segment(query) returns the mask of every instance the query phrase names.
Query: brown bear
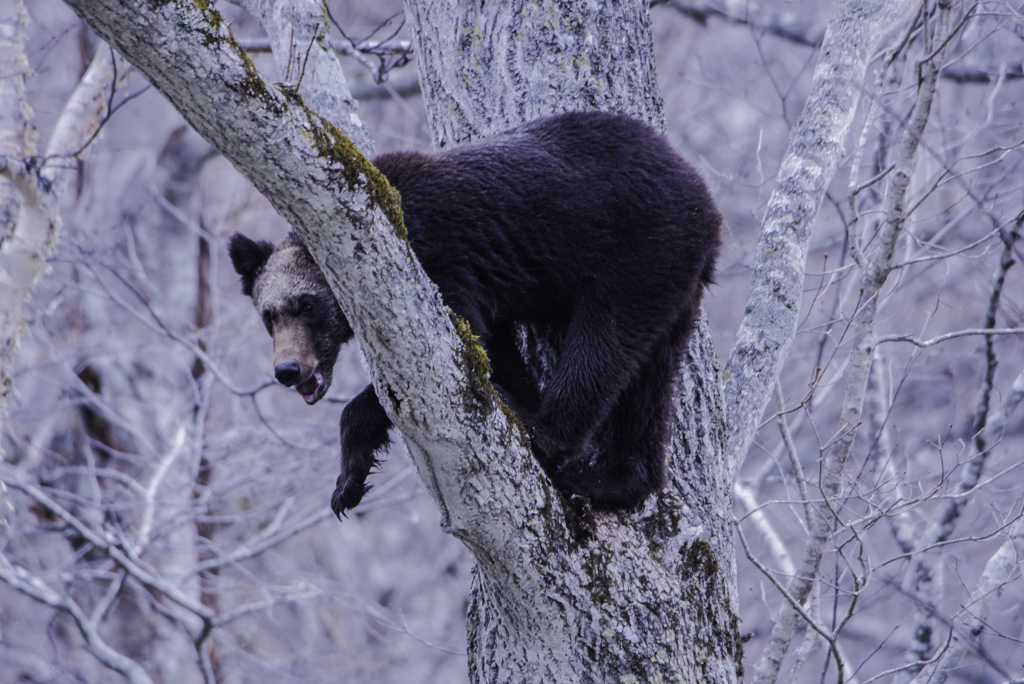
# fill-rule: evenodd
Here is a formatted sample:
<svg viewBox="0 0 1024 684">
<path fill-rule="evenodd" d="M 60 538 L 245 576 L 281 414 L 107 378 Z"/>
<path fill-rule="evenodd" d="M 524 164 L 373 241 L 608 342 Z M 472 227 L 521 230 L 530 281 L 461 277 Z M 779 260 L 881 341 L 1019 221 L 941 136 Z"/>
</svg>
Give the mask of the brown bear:
<svg viewBox="0 0 1024 684">
<path fill-rule="evenodd" d="M 560 492 L 588 497 L 596 510 L 633 509 L 663 486 L 673 378 L 691 332 L 705 286 L 712 282 L 722 220 L 702 179 L 651 126 L 628 117 L 604 112 L 573 112 L 540 119 L 489 139 L 433 154 L 396 153 L 380 155 L 373 162 L 399 191 L 410 243 L 423 268 L 439 288 L 445 303 L 467 321 L 489 353 L 493 379 L 529 428 L 535 454 Z M 325 396 L 340 346 L 354 335 L 324 278 L 299 239 L 293 234 L 277 247 L 235 233 L 228 248 L 233 263 L 275 343 L 275 375 L 282 384 L 295 387 L 309 405 Z M 367 489 L 365 480 L 388 441 L 389 420 L 370 385 L 347 405 L 341 416 L 341 472 L 331 506 L 339 514 L 357 505 Z M 544 384 L 533 381 L 518 353 L 516 324 L 532 325 L 557 341 L 558 359 Z"/>
</svg>

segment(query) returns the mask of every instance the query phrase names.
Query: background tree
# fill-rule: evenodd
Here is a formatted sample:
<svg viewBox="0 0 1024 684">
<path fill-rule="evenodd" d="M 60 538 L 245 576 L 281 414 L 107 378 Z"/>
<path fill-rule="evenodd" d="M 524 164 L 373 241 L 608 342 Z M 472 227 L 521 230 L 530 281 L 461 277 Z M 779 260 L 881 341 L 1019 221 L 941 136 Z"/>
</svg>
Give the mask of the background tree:
<svg viewBox="0 0 1024 684">
<path fill-rule="evenodd" d="M 562 7 L 504 15 L 499 8 L 406 8 L 434 142 L 452 145 L 561 108 L 619 108 L 666 126 L 686 155 L 700 160 L 726 214 L 732 239 L 709 311 L 720 351 L 736 345 L 725 370 L 726 403 L 720 401 L 707 338 L 699 339 L 681 377 L 673 486 L 637 516 L 601 516 L 595 539 L 580 541 L 525 451 L 483 442 L 505 418 L 486 403 L 466 410 L 456 393 L 463 376 L 449 350 L 414 368 L 424 346 L 383 353 L 373 341 L 396 322 L 383 295 L 431 309 L 401 342 L 433 340 L 444 350 L 460 349 L 435 302 L 382 269 L 405 264 L 382 221 L 368 227 L 328 181 L 340 168 L 317 158 L 290 168 L 319 169 L 301 195 L 320 198 L 311 208 L 286 206 L 287 183 L 262 188 L 300 231 L 325 212 L 327 234 L 352 220 L 377 257 L 357 276 L 341 274 L 341 301 L 356 310 L 372 375 L 403 397 L 398 423 L 412 415 L 446 427 L 444 435 L 405 423 L 403 433 L 449 528 L 483 558 L 474 583 L 470 670 L 473 677 L 521 676 L 546 652 L 547 677 L 660 672 L 694 679 L 735 677 L 735 605 L 755 640 L 748 648 L 748 669 L 762 682 L 815 677 L 829 668 L 842 679 L 958 676 L 1013 677 L 1014 610 L 990 612 L 999 588 L 1017 579 L 1016 474 L 1007 459 L 1021 431 L 1011 416 L 1022 391 L 996 362 L 1021 368 L 1019 285 L 1012 267 L 1020 208 L 1020 130 L 1013 108 L 1018 69 L 1009 59 L 1021 11 L 1007 3 L 928 6 L 911 18 L 909 3 L 844 3 L 830 22 L 795 3 L 779 7 L 677 2 L 653 13 L 667 117 L 661 110 L 642 8 L 569 15 Z M 332 440 L 337 407 L 290 414 L 286 394 L 267 401 L 269 361 L 250 361 L 259 331 L 228 269 L 220 269 L 216 237 L 240 227 L 278 240 L 284 229 L 204 145 L 172 132 L 179 125 L 150 91 L 105 125 L 107 156 L 64 201 L 75 222 L 33 304 L 15 385 L 22 394 L 4 434 L 13 514 L 2 569 L 9 585 L 58 609 L 53 621 L 6 594 L 4 619 L 26 624 L 3 657 L 37 678 L 100 668 L 79 643 L 125 674 L 166 679 L 175 663 L 186 676 L 303 678 L 449 681 L 464 672 L 464 660 L 412 639 L 432 622 L 450 625 L 441 640 L 458 645 L 466 555 L 435 532 L 429 511 L 395 456 L 361 515 L 338 527 L 326 519 L 326 485 L 337 465 Z M 191 122 L 208 137 L 243 141 L 267 108 L 279 136 L 221 149 L 250 173 L 267 170 L 257 151 L 275 144 L 309 145 L 287 131 L 319 129 L 294 103 L 294 94 L 341 127 L 364 149 L 396 143 L 382 132 L 423 137 L 412 102 L 369 102 L 361 111 L 377 132 L 362 139 L 345 102 L 311 104 L 339 87 L 322 16 L 314 5 L 254 3 L 233 19 L 235 34 L 255 36 L 262 22 L 284 93 L 257 89 L 217 99 L 224 81 L 256 86 L 219 26 L 185 21 L 186 37 L 219 37 L 186 50 L 190 59 L 160 73 L 193 96 Z M 409 42 L 349 39 L 386 18 L 354 7 L 336 18 L 339 51 L 374 69 L 406 58 Z M 168 120 L 147 175 L 124 159 L 135 135 L 123 116 L 142 107 Z M 768 612 L 732 587 L 729 488 L 736 468 L 741 538 L 751 555 L 739 566 L 742 589 L 762 583 Z M 55 70 L 42 68 L 34 104 L 45 136 L 47 97 L 60 96 Z M 467 481 L 485 493 L 486 520 L 458 485 Z M 561 615 L 537 600 L 543 583 L 567 607 Z M 772 186 L 759 247 L 753 250 L 764 188 Z M 780 401 L 779 415 L 757 430 L 769 393 Z M 973 376 L 984 390 L 976 403 L 955 388 Z M 907 338 L 924 347 L 903 356 L 880 353 Z M 983 664 L 970 670 L 949 669 L 968 650 Z M 910 612 L 919 616 L 892 632 L 876 628 Z M 232 97 L 243 103 L 232 117 L 211 116 Z M 990 314 L 973 323 L 969 301 L 986 301 Z M 345 292 L 346 284 L 384 281 L 380 290 Z M 45 68 L 46 38 L 27 50 Z M 947 392 L 921 391 L 937 378 L 949 377 Z M 955 335 L 944 342 L 924 339 L 924 329 Z M 48 633 L 50 658 L 31 659 Z M 852 172 L 828 186 L 840 161 Z M 790 152 L 782 158 L 784 132 L 792 127 Z M 308 236 L 315 249 L 338 238 Z M 799 629 L 808 636 L 783 658 Z M 481 464 L 464 457 L 501 451 Z M 429 600 L 417 589 L 440 580 Z M 337 386 L 339 400 L 361 384 Z M 840 250 L 839 267 L 821 255 Z M 937 572 L 955 566 L 953 582 Z"/>
</svg>

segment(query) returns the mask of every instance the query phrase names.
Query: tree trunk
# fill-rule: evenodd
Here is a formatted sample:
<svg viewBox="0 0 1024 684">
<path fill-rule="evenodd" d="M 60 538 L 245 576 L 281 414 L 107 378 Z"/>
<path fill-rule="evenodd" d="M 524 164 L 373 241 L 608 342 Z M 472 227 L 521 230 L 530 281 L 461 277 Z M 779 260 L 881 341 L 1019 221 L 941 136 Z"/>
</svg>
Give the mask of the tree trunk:
<svg viewBox="0 0 1024 684">
<path fill-rule="evenodd" d="M 36 133 L 25 94 L 25 79 L 28 72 L 24 33 L 28 18 L 22 2 L 6 2 L 0 12 L 0 64 L 10 65 L 12 75 L 3 78 L 0 87 L 0 425 L 6 420 L 8 397 L 14 388 L 10 367 L 23 330 L 22 309 L 47 265 L 46 260 L 59 237 L 60 227 L 59 200 L 71 174 L 64 157 L 82 154 L 97 137 L 100 124 L 108 114 L 110 87 L 118 73 L 123 81 L 127 69 L 118 71 L 114 55 L 97 55 L 67 104 L 50 139 L 44 159 L 36 159 Z"/>
<path fill-rule="evenodd" d="M 580 531 L 565 527 L 559 509 L 544 511 L 549 523 L 539 536 L 519 534 L 511 554 L 490 548 L 470 530 L 465 538 L 478 561 L 469 613 L 471 681 L 477 682 L 532 681 L 612 681 L 635 676 L 637 681 L 736 681 L 741 673 L 742 649 L 737 635 L 734 550 L 731 528 L 731 485 L 722 460 L 722 405 L 714 353 L 702 320 L 676 384 L 675 430 L 670 449 L 671 484 L 638 515 L 599 516 L 595 538 L 580 540 Z M 599 109 L 624 112 L 665 129 L 661 97 L 657 89 L 647 3 L 628 2 L 594 6 L 578 3 L 559 6 L 405 1 L 428 115 L 438 147 L 491 135 L 529 120 L 561 111 Z M 533 480 L 510 471 L 511 497 L 529 498 Z"/>
</svg>

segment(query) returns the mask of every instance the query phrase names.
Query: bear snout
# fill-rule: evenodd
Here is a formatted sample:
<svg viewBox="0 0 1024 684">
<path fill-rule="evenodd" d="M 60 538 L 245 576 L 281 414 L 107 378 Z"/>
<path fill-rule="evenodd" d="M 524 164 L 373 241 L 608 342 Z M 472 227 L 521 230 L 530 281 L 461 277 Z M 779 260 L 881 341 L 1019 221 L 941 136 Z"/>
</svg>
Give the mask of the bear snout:
<svg viewBox="0 0 1024 684">
<path fill-rule="evenodd" d="M 275 376 L 277 381 L 286 387 L 290 387 L 296 384 L 301 378 L 301 369 L 299 364 L 293 361 L 281 364 L 275 367 Z"/>
</svg>

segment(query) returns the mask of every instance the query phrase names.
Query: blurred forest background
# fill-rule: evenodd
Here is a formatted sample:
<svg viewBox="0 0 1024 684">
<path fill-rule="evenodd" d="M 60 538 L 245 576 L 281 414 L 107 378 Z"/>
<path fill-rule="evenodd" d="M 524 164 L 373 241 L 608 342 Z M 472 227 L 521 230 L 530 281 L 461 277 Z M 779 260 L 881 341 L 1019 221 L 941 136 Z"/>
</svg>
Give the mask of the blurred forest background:
<svg viewBox="0 0 1024 684">
<path fill-rule="evenodd" d="M 343 403 L 366 384 L 356 344 L 344 349 L 329 400 L 311 408 L 272 379 L 271 345 L 226 256 L 226 237 L 235 231 L 278 242 L 289 228 L 235 170 L 187 127 L 171 106 L 137 74 L 119 77 L 112 112 L 62 200 L 63 232 L 47 274 L 34 291 L 13 373 L 15 388 L 1 435 L 4 525 L 0 536 L 0 682 L 101 682 L 120 678 L 87 651 L 102 642 L 139 663 L 157 682 L 202 682 L 193 641 L 209 617 L 210 657 L 219 682 L 466 682 L 465 623 L 472 560 L 458 541 L 445 535 L 398 438 L 373 490 L 357 511 L 339 524 L 328 507 L 338 467 L 337 423 Z M 910 658 L 932 658 L 989 602 L 953 680 L 994 684 L 1024 678 L 1024 589 L 1019 568 L 991 588 L 981 575 L 1007 538 L 1022 544 L 1024 412 L 1012 413 L 1024 389 L 1024 334 L 966 334 L 923 345 L 950 332 L 1024 328 L 1024 244 L 1016 239 L 1024 219 L 1024 7 L 1018 2 L 957 3 L 957 21 L 908 193 L 908 222 L 879 305 L 877 350 L 862 425 L 836 506 L 840 524 L 806 610 L 839 636 L 848 681 L 906 681 L 907 673 L 889 673 Z M 773 404 L 737 480 L 735 511 L 753 562 L 740 552 L 740 619 L 748 663 L 757 659 L 780 606 L 780 594 L 758 564 L 784 582 L 795 574 L 805 533 L 802 503 L 814 499 L 818 458 L 835 433 L 851 341 L 846 333 L 860 294 L 855 245 L 868 244 L 881 212 L 884 175 L 893 161 L 892 142 L 913 105 L 923 48 L 912 40 L 878 84 L 871 69 L 847 154 L 814 229 L 800 330 Z M 651 12 L 668 138 L 705 176 L 727 221 L 718 282 L 704 301 L 720 357 L 727 355 L 743 311 L 760 220 L 793 124 L 803 105 L 832 3 L 807 0 L 752 1 L 657 2 Z M 432 148 L 398 0 L 327 2 L 351 87 L 379 151 Z M 28 96 L 41 150 L 97 51 L 108 51 L 60 0 L 28 1 Z M 830 648 L 803 624 L 782 679 L 824 681 Z M 259 23 L 231 4 L 216 3 L 268 82 L 279 81 Z M 85 528 L 119 533 L 148 580 L 121 570 Z M 166 599 L 170 587 L 195 599 L 194 611 Z"/>
</svg>

